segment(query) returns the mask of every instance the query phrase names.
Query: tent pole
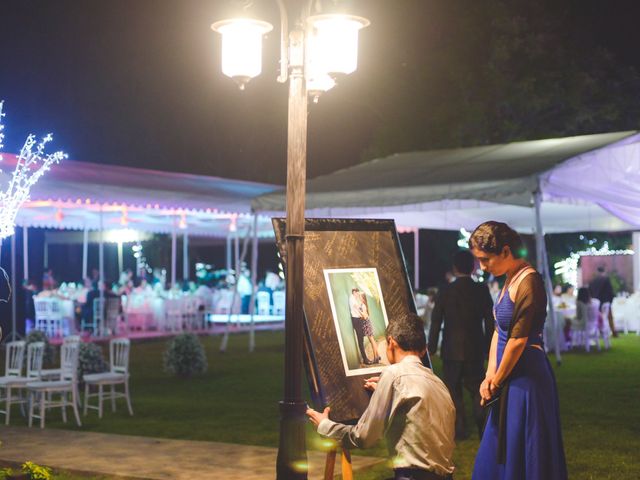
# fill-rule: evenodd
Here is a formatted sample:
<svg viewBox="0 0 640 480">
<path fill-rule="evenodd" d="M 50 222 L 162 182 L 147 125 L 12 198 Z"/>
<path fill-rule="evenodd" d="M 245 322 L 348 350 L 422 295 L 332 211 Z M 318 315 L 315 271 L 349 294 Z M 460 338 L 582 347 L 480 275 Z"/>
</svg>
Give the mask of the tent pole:
<svg viewBox="0 0 640 480">
<path fill-rule="evenodd" d="M 419 282 L 420 266 L 419 243 L 419 228 L 415 228 L 413 232 L 414 236 L 414 291 L 418 291 L 420 287 Z"/>
<path fill-rule="evenodd" d="M 24 280 L 29 280 L 29 263 L 28 259 L 29 255 L 28 242 L 28 227 L 23 225 L 23 272 Z"/>
<path fill-rule="evenodd" d="M 557 321 L 554 307 L 553 306 L 553 288 L 550 275 L 546 248 L 541 217 L 541 201 L 542 203 L 540 182 L 538 178 L 538 187 L 534 194 L 536 225 L 536 232 L 537 264 L 538 270 L 543 276 L 548 302 L 548 311 L 551 322 L 554 339 L 554 346 L 556 361 L 559 366 L 561 364 L 560 345 L 556 327 Z"/>
<path fill-rule="evenodd" d="M 10 339 L 11 337 L 11 341 L 15 341 L 17 337 L 16 327 L 17 325 L 16 298 L 16 274 L 17 276 L 16 267 L 16 232 L 11 237 L 11 278 L 10 280 L 12 293 L 11 296 L 11 327 L 12 329 Z"/>
<path fill-rule="evenodd" d="M 633 257 L 633 288 L 634 292 L 640 292 L 640 231 L 632 232 L 632 248 L 634 252 Z"/>
<path fill-rule="evenodd" d="M 104 305 L 104 288 L 106 287 L 105 283 L 104 268 L 104 231 L 103 226 L 104 222 L 103 217 L 103 208 L 101 203 L 100 208 L 100 224 L 99 247 L 99 290 L 100 306 Z M 104 310 L 101 310 L 99 315 L 98 335 L 102 336 L 103 330 L 104 318 Z"/>
<path fill-rule="evenodd" d="M 175 225 L 172 231 L 171 244 L 171 287 L 173 288 L 176 284 L 176 277 L 177 251 L 176 253 L 177 247 L 177 236 L 176 232 Z"/>
<path fill-rule="evenodd" d="M 255 306 L 255 301 L 257 286 L 258 251 L 258 239 L 257 224 L 258 219 L 257 214 L 254 213 L 253 217 L 252 242 L 251 273 L 251 277 L 252 289 L 249 309 L 250 317 L 249 348 L 249 352 L 253 352 L 255 348 L 255 326 L 254 322 Z"/>
<path fill-rule="evenodd" d="M 83 246 L 82 269 L 82 274 L 83 282 L 88 276 L 88 235 L 89 233 L 86 225 L 83 232 Z"/>
<path fill-rule="evenodd" d="M 117 244 L 117 253 L 118 259 L 117 257 L 118 263 L 118 271 L 119 273 L 123 272 L 124 269 L 123 264 L 123 245 L 122 241 L 118 241 Z"/>
<path fill-rule="evenodd" d="M 49 264 L 48 255 L 49 251 L 46 231 L 44 235 L 45 236 L 44 247 L 44 254 L 43 259 L 44 267 L 45 269 L 49 268 Z"/>
<path fill-rule="evenodd" d="M 224 333 L 222 341 L 220 347 L 220 352 L 225 352 L 227 347 L 230 329 L 231 320 L 238 293 L 237 291 L 239 275 L 236 272 L 236 280 L 234 284 L 231 305 L 228 315 Z M 248 230 L 246 236 L 244 237 L 242 251 L 241 256 L 238 262 L 243 261 L 246 255 L 247 249 L 248 240 L 251 234 L 251 230 Z M 236 312 L 236 323 L 238 326 L 240 319 L 239 321 L 241 312 Z"/>
<path fill-rule="evenodd" d="M 189 265 L 188 242 L 188 234 L 185 230 L 183 237 L 183 279 L 188 281 L 190 277 Z"/>
<path fill-rule="evenodd" d="M 230 232 L 227 232 L 226 243 L 226 266 L 227 274 L 231 269 L 231 237 Z"/>
</svg>

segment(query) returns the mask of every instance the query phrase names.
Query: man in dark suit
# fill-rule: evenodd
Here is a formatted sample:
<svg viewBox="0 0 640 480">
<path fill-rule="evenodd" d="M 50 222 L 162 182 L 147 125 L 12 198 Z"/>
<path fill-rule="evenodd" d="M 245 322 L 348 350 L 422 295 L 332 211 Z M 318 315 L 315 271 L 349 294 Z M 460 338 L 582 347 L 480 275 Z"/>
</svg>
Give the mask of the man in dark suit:
<svg viewBox="0 0 640 480">
<path fill-rule="evenodd" d="M 462 439 L 467 437 L 462 386 L 472 394 L 474 416 L 481 436 L 484 425 L 484 411 L 480 404 L 479 388 L 484 376 L 484 363 L 494 329 L 493 302 L 486 285 L 477 283 L 470 277 L 476 261 L 470 251 L 462 250 L 456 253 L 453 258 L 455 281 L 438 294 L 432 314 L 428 345 L 429 353 L 435 356 L 443 323 L 444 327 L 442 335 L 441 355 L 443 362 L 443 380 L 449 390 L 456 408 L 456 438 Z"/>
<path fill-rule="evenodd" d="M 592 298 L 597 298 L 600 302 L 600 309 L 602 310 L 603 305 L 608 302 L 610 305 L 615 297 L 611 281 L 607 275 L 604 265 L 597 268 L 597 276 L 589 283 L 589 288 Z M 615 330 L 611 308 L 609 308 L 608 318 L 602 320 L 608 321 L 613 336 L 617 338 L 617 333 Z"/>
</svg>

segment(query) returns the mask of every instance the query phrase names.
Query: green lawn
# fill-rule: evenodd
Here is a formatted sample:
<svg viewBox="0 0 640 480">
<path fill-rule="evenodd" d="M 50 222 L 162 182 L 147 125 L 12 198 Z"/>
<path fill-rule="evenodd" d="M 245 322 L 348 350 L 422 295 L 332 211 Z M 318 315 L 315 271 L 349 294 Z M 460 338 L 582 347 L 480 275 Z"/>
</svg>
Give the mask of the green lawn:
<svg viewBox="0 0 640 480">
<path fill-rule="evenodd" d="M 276 447 L 278 439 L 278 401 L 281 397 L 283 364 L 283 332 L 262 332 L 257 335 L 257 351 L 253 354 L 247 353 L 248 338 L 245 334 L 232 336 L 227 353 L 218 352 L 220 337 L 202 337 L 209 361 L 209 371 L 204 376 L 188 379 L 174 379 L 162 371 L 162 354 L 167 340 L 133 343 L 131 362 L 134 417 L 129 417 L 121 402 L 117 413 L 107 412 L 101 422 L 94 411 L 84 418 L 82 430 L 100 432 L 263 445 Z M 640 337 L 629 335 L 614 340 L 612 351 L 600 353 L 572 353 L 564 355 L 562 367 L 555 368 L 559 386 L 562 424 L 570 479 L 640 479 L 640 409 L 637 405 L 640 398 Z M 474 438 L 459 444 L 455 456 L 458 480 L 469 479 L 479 441 Z M 359 475 L 358 479 L 376 480 L 388 477 L 391 472 L 385 464 Z M 62 423 L 57 412 L 48 417 L 47 428 L 77 428 Z M 317 444 L 317 435 L 310 429 L 307 443 L 311 449 Z M 363 452 L 370 455 L 384 456 L 386 452 L 380 447 Z M 440 365 L 436 360 L 435 368 L 438 373 Z M 21 419 L 16 410 L 15 420 Z"/>
</svg>

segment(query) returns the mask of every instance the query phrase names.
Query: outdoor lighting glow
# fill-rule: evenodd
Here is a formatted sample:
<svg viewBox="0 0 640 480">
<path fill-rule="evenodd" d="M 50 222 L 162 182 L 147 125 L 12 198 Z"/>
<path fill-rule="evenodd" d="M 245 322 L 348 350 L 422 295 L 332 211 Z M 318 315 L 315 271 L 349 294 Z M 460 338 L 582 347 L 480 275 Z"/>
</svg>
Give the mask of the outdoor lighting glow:
<svg viewBox="0 0 640 480">
<path fill-rule="evenodd" d="M 605 241 L 600 249 L 593 247 L 588 248 L 588 249 L 570 253 L 570 256 L 554 264 L 555 275 L 560 275 L 564 283 L 577 287 L 578 283 L 578 264 L 581 256 L 599 256 L 622 255 L 633 255 L 634 251 L 629 249 L 621 250 L 610 250 L 609 247 L 608 242 Z M 580 239 L 585 239 L 581 234 Z M 594 244 L 596 240 L 592 240 Z M 591 240 L 588 244 L 592 244 Z"/>
<path fill-rule="evenodd" d="M 114 230 L 109 230 L 104 232 L 104 241 L 111 243 L 124 243 L 137 242 L 143 240 L 143 236 L 140 232 L 130 229 L 116 229 Z"/>
<path fill-rule="evenodd" d="M 214 23 L 211 28 L 222 35 L 222 72 L 236 81 L 241 89 L 244 89 L 244 85 L 252 78 L 260 74 L 262 70 L 262 36 L 273 29 L 272 25 L 266 22 L 252 19 L 230 19 Z"/>
<path fill-rule="evenodd" d="M 469 247 L 469 241 L 471 234 L 471 233 L 464 228 L 461 228 L 459 231 L 460 237 L 457 242 L 457 246 L 461 248 L 468 249 Z"/>
<path fill-rule="evenodd" d="M 349 15 L 328 14 L 310 17 L 308 21 L 315 31 L 315 38 L 313 42 L 313 61 L 319 71 L 332 75 L 337 74 L 349 74 L 355 71 L 357 67 L 358 45 L 358 33 L 360 29 L 368 26 L 370 22 L 365 18 Z"/>
<path fill-rule="evenodd" d="M 6 189 L 0 192 L 0 240 L 10 236 L 14 233 L 16 215 L 21 207 L 29 198 L 30 190 L 52 165 L 67 157 L 65 153 L 59 151 L 52 154 L 45 154 L 45 146 L 53 139 L 52 134 L 47 134 L 36 147 L 36 139 L 34 135 L 29 135 L 19 153 L 14 171 Z M 2 119 L 4 115 L 2 111 L 4 102 L 0 101 L 0 150 L 4 139 Z"/>
</svg>

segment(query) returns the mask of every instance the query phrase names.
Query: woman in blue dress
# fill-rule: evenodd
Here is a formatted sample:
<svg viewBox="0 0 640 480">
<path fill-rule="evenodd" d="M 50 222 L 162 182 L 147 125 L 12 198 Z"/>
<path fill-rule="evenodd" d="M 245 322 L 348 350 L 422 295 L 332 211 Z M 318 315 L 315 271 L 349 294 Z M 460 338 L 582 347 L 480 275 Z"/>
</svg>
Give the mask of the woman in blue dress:
<svg viewBox="0 0 640 480">
<path fill-rule="evenodd" d="M 552 369 L 543 348 L 542 333 L 546 315 L 547 299 L 542 278 L 522 257 L 522 242 L 518 234 L 504 223 L 489 221 L 478 226 L 469 239 L 470 249 L 479 262 L 482 269 L 497 277 L 506 274 L 506 281 L 494 309 L 496 325 L 491 344 L 486 376 L 480 387 L 483 405 L 497 398 L 489 407 L 490 411 L 475 462 L 472 480 L 566 480 L 567 473 L 560 424 L 557 388 Z"/>
</svg>

